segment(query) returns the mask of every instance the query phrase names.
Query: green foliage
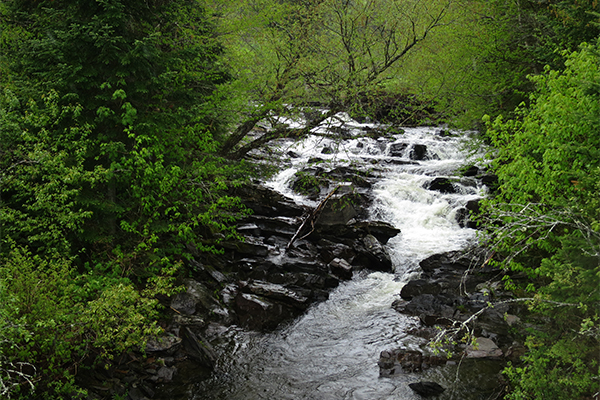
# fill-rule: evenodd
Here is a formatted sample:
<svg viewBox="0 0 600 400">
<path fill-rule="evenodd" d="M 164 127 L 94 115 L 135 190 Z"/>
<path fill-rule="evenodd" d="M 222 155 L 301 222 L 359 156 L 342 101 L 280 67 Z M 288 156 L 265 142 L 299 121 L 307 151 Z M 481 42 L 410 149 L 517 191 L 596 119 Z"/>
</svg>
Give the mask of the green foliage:
<svg viewBox="0 0 600 400">
<path fill-rule="evenodd" d="M 12 89 L 5 90 L 1 115 L 3 194 L 4 224 L 10 227 L 5 233 L 15 241 L 38 251 L 56 251 L 61 254 L 104 254 L 106 259 L 122 261 L 124 271 L 144 275 L 143 271 L 131 271 L 127 264 L 142 257 L 150 265 L 165 256 L 184 257 L 186 244 L 199 250 L 210 250 L 217 236 L 240 212 L 240 202 L 226 195 L 228 187 L 238 185 L 248 177 L 243 164 L 228 164 L 214 155 L 217 144 L 213 138 L 220 134 L 227 120 L 218 112 L 223 100 L 216 92 L 217 86 L 227 80 L 227 74 L 219 63 L 220 46 L 211 35 L 211 26 L 201 7 L 195 2 L 156 2 L 152 7 L 146 2 L 125 3 L 117 0 L 106 2 L 45 2 L 39 3 L 5 2 L 3 9 L 2 63 L 8 71 L 3 83 Z"/>
<path fill-rule="evenodd" d="M 591 396 L 600 389 L 600 384 L 594 377 L 598 372 L 597 356 L 599 349 L 598 311 L 600 304 L 600 152 L 600 87 L 600 40 L 592 44 L 582 44 L 579 51 L 566 56 L 565 69 L 561 72 L 549 69 L 543 74 L 532 78 L 538 90 L 531 96 L 531 106 L 520 106 L 516 113 L 518 119 L 504 121 L 500 116 L 493 122 L 488 121 L 488 133 L 498 152 L 494 161 L 500 184 L 498 195 L 488 203 L 488 211 L 496 228 L 492 229 L 492 238 L 498 250 L 507 256 L 505 267 L 525 272 L 529 277 L 525 290 L 534 292 L 534 300 L 530 306 L 533 316 L 552 322 L 543 329 L 531 330 L 526 344 L 530 349 L 523 366 L 509 367 L 507 373 L 515 388 L 509 399 L 561 398 L 570 399 Z"/>
<path fill-rule="evenodd" d="M 531 1 L 476 1 L 454 2 L 449 9 L 447 19 L 448 23 L 432 32 L 426 42 L 406 59 L 402 83 L 420 97 L 434 99 L 440 111 L 445 113 L 450 123 L 468 129 L 481 128 L 481 115 L 511 115 L 512 110 L 527 99 L 534 86 L 526 77 L 530 74 L 540 74 L 546 64 L 557 70 L 563 69 L 565 58 L 564 50 L 575 51 L 581 42 L 594 40 L 600 33 L 597 0 L 535 2 Z M 399 86 L 400 82 L 391 81 L 390 85 Z"/>
<path fill-rule="evenodd" d="M 0 388 L 7 397 L 30 398 L 34 395 L 46 398 L 61 398 L 80 391 L 75 384 L 75 376 L 78 370 L 85 367 L 87 360 L 106 360 L 126 350 L 143 348 L 148 338 L 161 332 L 155 321 L 157 317 L 157 301 L 153 297 L 159 292 L 172 294 L 172 285 L 152 288 L 142 294 L 127 279 L 86 274 L 80 275 L 67 258 L 44 258 L 33 255 L 25 249 L 14 246 L 0 270 L 0 325 L 3 329 L 0 334 Z"/>
<path fill-rule="evenodd" d="M 1 334 L 0 385 L 3 394 L 31 398 L 30 389 L 40 398 L 65 397 L 78 391 L 74 383 L 77 370 L 96 361 L 108 360 L 125 350 L 142 348 L 146 338 L 159 332 L 157 295 L 174 294 L 174 276 L 192 252 L 216 251 L 215 243 L 235 233 L 230 224 L 245 212 L 238 199 L 228 195 L 228 189 L 249 179 L 246 164 L 228 162 L 214 154 L 230 117 L 223 113 L 225 99 L 216 89 L 230 78 L 221 61 L 222 50 L 203 7 L 193 0 L 161 1 L 83 0 L 25 2 L 13 0 L 0 3 L 0 223 L 2 227 L 0 242 L 0 319 Z"/>
</svg>

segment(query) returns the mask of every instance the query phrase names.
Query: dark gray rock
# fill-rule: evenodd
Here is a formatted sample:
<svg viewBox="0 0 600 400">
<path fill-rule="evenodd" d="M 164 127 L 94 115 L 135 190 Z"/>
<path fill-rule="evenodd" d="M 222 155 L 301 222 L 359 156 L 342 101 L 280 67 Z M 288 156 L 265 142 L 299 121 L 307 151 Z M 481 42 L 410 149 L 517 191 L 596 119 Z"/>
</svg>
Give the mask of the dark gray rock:
<svg viewBox="0 0 600 400">
<path fill-rule="evenodd" d="M 416 161 L 425 160 L 429 159 L 428 154 L 427 147 L 426 145 L 418 144 L 414 144 L 409 154 L 409 158 Z"/>
<path fill-rule="evenodd" d="M 248 255 L 258 257 L 264 257 L 268 255 L 268 248 L 260 241 L 254 238 L 250 237 L 246 237 L 244 241 L 224 241 L 220 243 L 220 246 L 226 249 L 235 251 L 237 253 L 244 255 Z"/>
<path fill-rule="evenodd" d="M 413 298 L 408 302 L 400 300 L 395 301 L 392 306 L 397 311 L 401 313 L 410 315 L 417 316 L 428 326 L 440 323 L 445 324 L 448 320 L 452 319 L 455 313 L 455 309 L 454 305 L 456 298 L 440 294 L 436 295 L 428 294 L 422 294 Z"/>
<path fill-rule="evenodd" d="M 407 300 L 411 300 L 412 298 L 422 294 L 436 294 L 440 293 L 441 289 L 440 285 L 436 283 L 429 282 L 423 279 L 418 279 L 409 281 L 402 289 L 400 294 L 403 299 Z"/>
<path fill-rule="evenodd" d="M 462 172 L 462 176 L 468 177 L 472 177 L 477 176 L 480 172 L 479 168 L 476 166 L 472 165 L 467 168 Z"/>
<path fill-rule="evenodd" d="M 297 316 L 299 313 L 297 309 L 285 305 L 253 294 L 239 292 L 235 298 L 234 309 L 241 325 L 253 330 L 268 331 L 276 328 L 281 321 Z"/>
<path fill-rule="evenodd" d="M 170 367 L 164 366 L 159 369 L 158 368 L 157 374 L 151 377 L 150 380 L 152 381 L 164 383 L 168 383 L 172 381 L 174 376 L 177 372 L 177 368 L 173 366 L 174 367 Z"/>
<path fill-rule="evenodd" d="M 290 216 L 301 216 L 304 212 L 304 208 L 296 204 L 291 200 L 279 193 L 269 188 L 253 184 L 247 184 L 236 188 L 232 189 L 232 195 L 238 196 L 242 199 L 245 206 L 253 210 L 256 215 L 261 215 L 271 217 Z"/>
<path fill-rule="evenodd" d="M 191 315 L 196 312 L 196 300 L 190 294 L 186 293 L 179 293 L 172 299 L 170 304 L 171 308 L 177 311 L 182 314 Z"/>
<path fill-rule="evenodd" d="M 332 273 L 342 279 L 347 280 L 351 279 L 353 275 L 353 271 L 352 267 L 346 260 L 338 258 L 334 258 L 329 264 Z"/>
<path fill-rule="evenodd" d="M 478 224 L 472 220 L 472 216 L 477 216 L 480 212 L 480 199 L 475 200 L 470 200 L 466 203 L 464 207 L 458 210 L 456 216 L 457 221 L 462 228 L 466 227 L 476 229 Z"/>
<path fill-rule="evenodd" d="M 213 368 L 218 356 L 215 351 L 208 341 L 198 333 L 194 333 L 189 327 L 185 327 L 182 331 L 183 337 L 183 345 L 186 351 L 187 355 L 191 357 L 200 364 L 209 368 Z"/>
<path fill-rule="evenodd" d="M 421 372 L 425 369 L 438 365 L 442 365 L 446 363 L 448 359 L 444 356 L 428 356 L 424 355 L 419 351 L 399 349 L 395 349 L 393 350 L 386 350 L 381 352 L 378 364 L 381 376 L 389 376 L 404 373 L 410 373 Z"/>
<path fill-rule="evenodd" d="M 424 186 L 428 189 L 436 191 L 447 194 L 456 193 L 456 189 L 452 183 L 448 178 L 438 177 L 434 179 L 434 180 Z"/>
<path fill-rule="evenodd" d="M 385 272 L 393 272 L 393 268 L 391 259 L 387 251 L 374 235 L 368 234 L 361 241 L 357 241 L 356 248 L 357 256 L 353 261 L 353 265 L 373 270 Z"/>
<path fill-rule="evenodd" d="M 245 286 L 242 286 L 242 290 L 271 300 L 276 300 L 297 308 L 304 309 L 308 307 L 309 302 L 307 297 L 303 296 L 295 291 L 287 288 L 281 285 L 262 281 L 255 281 L 247 283 Z"/>
<path fill-rule="evenodd" d="M 363 221 L 352 224 L 352 229 L 355 231 L 365 232 L 367 234 L 371 234 L 379 241 L 383 244 L 387 244 L 390 238 L 397 236 L 401 231 L 390 224 L 385 222 L 379 221 Z"/>
<path fill-rule="evenodd" d="M 425 381 L 421 382 L 413 383 L 409 384 L 409 387 L 418 394 L 423 397 L 427 397 L 438 396 L 446 390 L 442 386 L 434 382 Z"/>
<path fill-rule="evenodd" d="M 147 341 L 146 348 L 146 352 L 163 352 L 169 354 L 173 354 L 179 347 L 181 345 L 182 339 L 176 336 L 172 335 L 166 335 L 161 337 L 151 339 Z"/>
<path fill-rule="evenodd" d="M 357 212 L 353 204 L 353 196 L 350 194 L 345 194 L 338 198 L 333 198 L 327 201 L 315 222 L 315 226 L 322 227 L 327 226 L 346 225 L 351 220 L 357 216 Z"/>
<path fill-rule="evenodd" d="M 389 155 L 392 157 L 398 157 L 400 158 L 404 156 L 405 152 L 408 147 L 408 143 L 391 143 L 389 147 Z"/>
</svg>

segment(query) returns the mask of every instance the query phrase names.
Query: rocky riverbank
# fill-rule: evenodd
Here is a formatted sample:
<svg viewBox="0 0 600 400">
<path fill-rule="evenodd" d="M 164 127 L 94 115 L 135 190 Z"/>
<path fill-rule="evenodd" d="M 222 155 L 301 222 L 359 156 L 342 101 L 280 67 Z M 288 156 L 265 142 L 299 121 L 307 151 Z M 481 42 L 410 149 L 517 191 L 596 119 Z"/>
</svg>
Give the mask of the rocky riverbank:
<svg viewBox="0 0 600 400">
<path fill-rule="evenodd" d="M 398 299 L 392 306 L 397 312 L 418 318 L 419 326 L 412 330 L 411 334 L 425 339 L 427 345 L 416 351 L 402 347 L 382 350 L 379 360 L 380 376 L 388 376 L 425 371 L 433 367 L 461 363 L 467 363 L 471 360 L 494 360 L 499 364 L 498 371 L 508 361 L 517 361 L 525 352 L 524 346 L 516 340 L 521 326 L 518 314 L 523 312 L 522 306 L 514 301 L 514 293 L 505 290 L 502 279 L 504 273 L 489 265 L 494 255 L 481 247 L 468 250 L 450 252 L 431 256 L 420 263 L 421 276 L 408 282 L 403 288 Z M 420 382 L 412 389 L 424 396 L 441 394 L 443 389 L 434 394 L 430 389 L 430 382 Z M 499 374 L 491 393 L 498 398 L 503 391 L 504 381 Z"/>
</svg>

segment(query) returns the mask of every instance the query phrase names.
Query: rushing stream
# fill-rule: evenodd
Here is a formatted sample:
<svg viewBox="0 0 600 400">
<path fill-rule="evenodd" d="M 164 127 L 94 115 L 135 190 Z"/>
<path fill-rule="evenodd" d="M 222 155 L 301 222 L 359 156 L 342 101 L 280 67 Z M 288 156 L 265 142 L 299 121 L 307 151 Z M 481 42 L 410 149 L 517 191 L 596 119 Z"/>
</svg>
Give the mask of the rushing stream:
<svg viewBox="0 0 600 400">
<path fill-rule="evenodd" d="M 459 227 L 455 212 L 469 200 L 483 197 L 485 189 L 466 177 L 456 183 L 457 193 L 447 194 L 425 189 L 423 185 L 437 177 L 449 177 L 466 162 L 465 136 L 442 136 L 432 128 L 407 128 L 405 132 L 387 141 L 361 137 L 335 142 L 320 136 L 313 136 L 300 143 L 279 143 L 295 153 L 288 167 L 267 184 L 300 202 L 315 204 L 292 193 L 289 184 L 290 177 L 316 155 L 337 165 L 352 165 L 367 170 L 378 161 L 390 158 L 390 147 L 394 143 L 407 143 L 405 153 L 394 158 L 407 162 L 388 163 L 374 188 L 376 198 L 375 205 L 371 211 L 373 219 L 386 221 L 401 229 L 401 233 L 386 244 L 394 262 L 395 274 L 358 272 L 353 279 L 342 284 L 331 293 L 329 300 L 311 307 L 304 315 L 274 333 L 261 334 L 232 329 L 222 334 L 226 357 L 222 357 L 212 378 L 195 384 L 187 395 L 192 399 L 274 399 L 420 399 L 407 385 L 420 380 L 435 380 L 450 389 L 439 398 L 470 399 L 486 398 L 472 389 L 473 385 L 482 387 L 480 376 L 489 366 L 484 362 L 464 367 L 468 375 L 455 382 L 456 366 L 451 365 L 429 370 L 419 374 L 405 374 L 389 377 L 380 377 L 377 362 L 381 350 L 396 348 L 418 349 L 425 342 L 406 333 L 417 324 L 415 319 L 398 313 L 390 307 L 409 277 L 416 275 L 419 261 L 433 254 L 464 248 L 475 236 L 475 230 Z M 428 159 L 410 163 L 410 152 L 414 144 L 427 146 Z M 365 126 L 345 118 L 345 128 L 353 133 L 364 132 Z M 335 150 L 324 155 L 322 149 L 328 147 Z"/>
</svg>

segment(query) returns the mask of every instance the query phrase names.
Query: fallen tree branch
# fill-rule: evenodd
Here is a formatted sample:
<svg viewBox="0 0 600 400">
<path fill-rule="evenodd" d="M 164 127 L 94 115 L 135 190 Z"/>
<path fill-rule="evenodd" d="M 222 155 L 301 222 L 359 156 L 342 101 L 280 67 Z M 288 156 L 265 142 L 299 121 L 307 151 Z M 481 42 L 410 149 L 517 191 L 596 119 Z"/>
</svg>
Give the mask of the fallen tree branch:
<svg viewBox="0 0 600 400">
<path fill-rule="evenodd" d="M 299 240 L 303 239 L 310 235 L 314 230 L 314 225 L 324 207 L 328 201 L 333 195 L 342 185 L 337 185 L 319 204 L 304 220 L 294 235 L 290 240 L 286 247 L 286 252 L 289 250 L 294 242 L 302 232 L 307 224 L 310 223 L 311 227 L 310 231 L 306 234 L 302 236 Z"/>
</svg>

